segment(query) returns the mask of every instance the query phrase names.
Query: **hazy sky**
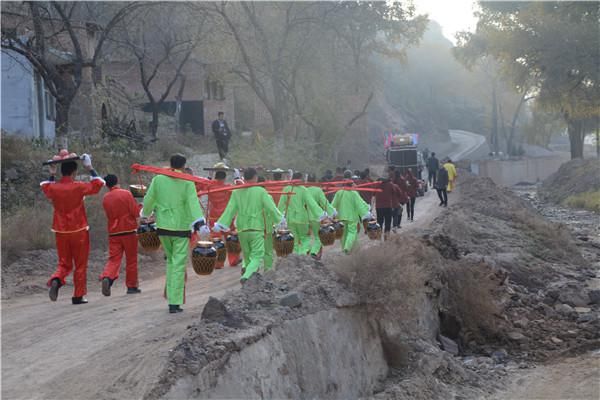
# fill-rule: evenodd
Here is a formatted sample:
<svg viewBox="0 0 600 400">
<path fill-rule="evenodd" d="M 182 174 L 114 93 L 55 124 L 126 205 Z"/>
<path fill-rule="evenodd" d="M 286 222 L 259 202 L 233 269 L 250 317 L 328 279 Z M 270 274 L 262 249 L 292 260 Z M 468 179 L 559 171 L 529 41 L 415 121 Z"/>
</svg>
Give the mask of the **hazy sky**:
<svg viewBox="0 0 600 400">
<path fill-rule="evenodd" d="M 477 22 L 473 14 L 476 4 L 476 0 L 413 0 L 417 13 L 427 13 L 430 19 L 437 21 L 442 27 L 444 35 L 455 44 L 455 33 L 465 30 L 474 31 Z"/>
</svg>

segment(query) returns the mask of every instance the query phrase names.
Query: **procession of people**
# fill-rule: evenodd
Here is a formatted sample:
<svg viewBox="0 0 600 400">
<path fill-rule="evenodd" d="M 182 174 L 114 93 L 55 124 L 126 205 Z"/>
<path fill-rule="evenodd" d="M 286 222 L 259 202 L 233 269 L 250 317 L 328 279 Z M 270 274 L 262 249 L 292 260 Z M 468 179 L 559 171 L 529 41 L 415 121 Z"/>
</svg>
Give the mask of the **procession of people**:
<svg viewBox="0 0 600 400">
<path fill-rule="evenodd" d="M 414 221 L 418 186 L 422 183 L 409 167 L 404 173 L 392 166 L 387 169 L 385 177 L 373 181 L 367 168 L 363 171 L 337 168 L 335 176 L 329 169 L 317 183 L 316 175 L 289 170 L 284 180 L 282 169 L 267 171 L 273 179 L 258 174 L 257 168 L 239 169 L 231 169 L 221 162 L 208 169 L 213 171 L 208 178 L 196 177 L 186 165 L 186 158 L 180 154 L 172 155 L 168 168 L 149 167 L 149 171 L 155 173 L 139 204 L 130 191 L 121 188 L 118 177 L 112 174 L 101 178 L 93 168 L 90 155 L 85 154 L 79 157 L 64 150 L 49 163 L 50 177 L 40 186 L 54 207 L 54 220 L 52 229 L 55 233 L 58 258 L 57 270 L 48 281 L 50 300 L 55 301 L 66 277 L 73 271 L 73 304 L 87 304 L 87 267 L 90 245 L 84 198 L 99 193 L 105 184 L 108 189 L 102 203 L 107 219 L 108 259 L 100 278 L 103 296 L 110 296 L 113 284 L 118 279 L 121 262 L 125 255 L 125 283 L 128 295 L 140 293 L 138 274 L 138 225 L 153 224 L 166 259 L 165 292 L 170 314 L 181 312 L 185 299 L 185 287 L 191 246 L 201 238 L 225 241 L 231 233 L 239 240 L 241 252 L 228 254 L 229 266 L 241 265 L 241 283 L 245 282 L 258 272 L 271 270 L 274 262 L 273 235 L 279 229 L 287 229 L 293 239 L 293 253 L 320 260 L 324 251 L 319 232 L 323 225 L 337 220 L 344 227 L 341 236 L 341 250 L 348 255 L 354 248 L 362 229 L 367 234 L 367 225 L 373 225 L 383 233 L 382 238 L 386 240 L 401 227 L 402 215 L 406 209 L 406 221 Z M 440 206 L 448 206 L 448 193 L 455 187 L 456 169 L 449 158 L 440 163 L 433 152 L 427 162 L 429 183 L 434 186 L 440 199 Z M 90 182 L 74 181 L 79 159 L 90 174 Z M 228 172 L 233 172 L 233 184 L 226 183 Z M 62 176 L 59 181 L 55 177 L 59 164 Z"/>
</svg>

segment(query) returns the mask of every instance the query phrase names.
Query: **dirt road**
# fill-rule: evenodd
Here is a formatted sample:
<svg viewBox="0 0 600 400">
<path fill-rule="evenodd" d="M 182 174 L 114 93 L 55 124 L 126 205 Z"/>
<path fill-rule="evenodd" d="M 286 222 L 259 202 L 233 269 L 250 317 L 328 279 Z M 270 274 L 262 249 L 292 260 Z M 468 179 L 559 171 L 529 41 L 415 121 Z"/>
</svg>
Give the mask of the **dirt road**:
<svg viewBox="0 0 600 400">
<path fill-rule="evenodd" d="M 514 378 L 506 390 L 491 397 L 487 400 L 530 400 L 534 399 L 555 400 L 594 400 L 600 397 L 600 350 L 581 356 L 570 358 L 544 366 L 539 366 Z"/>
</svg>

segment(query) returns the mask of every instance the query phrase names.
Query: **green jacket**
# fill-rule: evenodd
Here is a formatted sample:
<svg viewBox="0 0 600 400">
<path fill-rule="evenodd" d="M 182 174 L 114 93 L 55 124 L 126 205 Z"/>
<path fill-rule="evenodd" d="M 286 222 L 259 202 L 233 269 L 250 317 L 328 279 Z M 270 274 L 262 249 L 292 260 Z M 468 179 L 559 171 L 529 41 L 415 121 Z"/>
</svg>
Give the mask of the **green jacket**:
<svg viewBox="0 0 600 400">
<path fill-rule="evenodd" d="M 306 188 L 311 197 L 312 197 L 322 210 L 326 210 L 329 216 L 333 216 L 335 210 L 327 199 L 323 191 L 320 187 L 316 186 L 310 186 Z"/>
<path fill-rule="evenodd" d="M 332 203 L 332 206 L 338 211 L 338 220 L 353 222 L 360 222 L 370 211 L 370 207 L 361 197 L 357 191 L 341 190 L 336 193 Z"/>
<path fill-rule="evenodd" d="M 226 208 L 218 221 L 219 224 L 227 227 L 230 226 L 234 218 L 236 218 L 236 227 L 239 232 L 248 230 L 265 231 L 265 220 L 278 221 L 282 218 L 282 215 L 275 205 L 272 198 L 263 187 L 257 186 L 234 190 Z"/>
<path fill-rule="evenodd" d="M 162 175 L 158 175 L 153 178 L 143 201 L 143 210 L 142 215 L 148 217 L 153 211 L 155 214 L 157 228 L 174 231 L 183 231 L 190 230 L 193 223 L 204 216 L 201 209 L 195 186 L 193 182 L 169 177 Z"/>
<path fill-rule="evenodd" d="M 286 213 L 287 208 L 287 212 L 286 219 L 288 223 L 299 223 L 297 224 L 307 223 L 310 221 L 319 220 L 319 217 L 323 214 L 323 210 L 310 194 L 305 186 L 286 186 L 283 190 L 283 192 L 294 193 L 296 194 L 290 196 L 286 195 L 281 196 L 278 207 L 282 213 Z"/>
</svg>

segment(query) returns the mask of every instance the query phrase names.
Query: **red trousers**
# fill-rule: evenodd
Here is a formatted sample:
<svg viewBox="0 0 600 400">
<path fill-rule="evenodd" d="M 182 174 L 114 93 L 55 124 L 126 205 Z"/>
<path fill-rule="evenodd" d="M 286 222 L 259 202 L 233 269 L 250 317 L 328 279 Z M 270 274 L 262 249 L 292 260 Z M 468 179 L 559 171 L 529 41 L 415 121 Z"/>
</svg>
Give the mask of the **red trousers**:
<svg viewBox="0 0 600 400">
<path fill-rule="evenodd" d="M 61 285 L 65 285 L 65 278 L 71 273 L 74 265 L 75 269 L 73 276 L 74 290 L 73 297 L 81 297 L 87 294 L 87 267 L 90 248 L 89 233 L 86 229 L 81 231 L 72 233 L 55 233 L 58 259 L 58 264 L 57 269 L 48 282 L 49 287 L 52 280 L 56 278 L 60 280 Z"/>
<path fill-rule="evenodd" d="M 138 241 L 137 236 L 134 232 L 130 234 L 109 237 L 109 258 L 105 266 L 104 270 L 100 276 L 100 280 L 106 277 L 114 281 L 119 278 L 119 272 L 123 255 L 125 253 L 126 263 L 126 286 L 129 288 L 138 288 L 138 266 L 137 259 Z"/>
</svg>

